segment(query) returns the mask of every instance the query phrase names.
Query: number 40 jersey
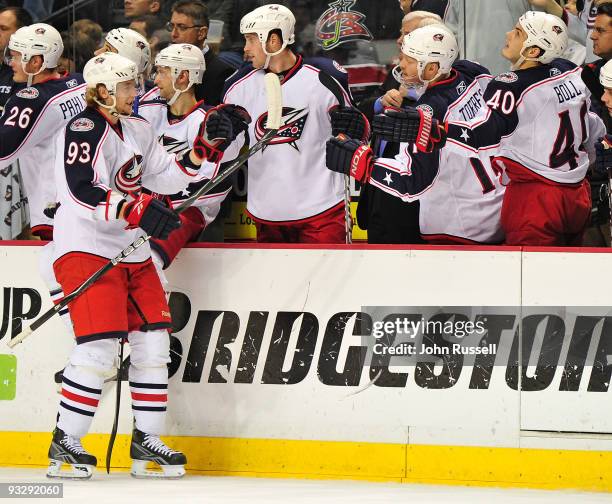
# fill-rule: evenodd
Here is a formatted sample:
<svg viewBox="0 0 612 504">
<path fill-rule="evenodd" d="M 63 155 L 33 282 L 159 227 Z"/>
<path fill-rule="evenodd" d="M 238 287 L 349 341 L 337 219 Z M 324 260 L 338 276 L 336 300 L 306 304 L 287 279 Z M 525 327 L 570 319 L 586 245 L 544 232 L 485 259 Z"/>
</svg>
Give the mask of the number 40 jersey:
<svg viewBox="0 0 612 504">
<path fill-rule="evenodd" d="M 594 158 L 594 143 L 606 133 L 602 120 L 590 111 L 590 93 L 581 78 L 581 68 L 566 60 L 558 59 L 548 64 L 498 75 L 487 87 L 484 97 L 487 107 L 486 113 L 482 119 L 470 124 L 451 121 L 448 127 L 448 142 L 472 152 L 484 153 L 491 157 L 496 165 L 502 167 L 511 182 L 537 181 L 558 185 L 574 185 L 583 181 L 590 163 Z"/>
</svg>

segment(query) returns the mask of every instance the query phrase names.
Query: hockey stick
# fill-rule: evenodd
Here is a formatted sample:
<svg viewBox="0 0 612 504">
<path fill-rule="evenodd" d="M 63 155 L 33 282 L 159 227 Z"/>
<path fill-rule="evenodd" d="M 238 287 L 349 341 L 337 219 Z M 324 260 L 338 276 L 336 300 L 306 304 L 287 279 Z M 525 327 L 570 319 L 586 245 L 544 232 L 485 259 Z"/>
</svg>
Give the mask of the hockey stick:
<svg viewBox="0 0 612 504">
<path fill-rule="evenodd" d="M 353 226 L 350 206 L 351 202 L 350 189 L 350 176 L 347 174 L 344 175 L 344 196 L 345 218 L 345 240 L 346 244 L 352 244 L 352 230 Z M 324 86 L 330 90 L 339 103 L 340 106 L 347 106 L 341 90 L 339 88 L 340 84 L 331 76 L 324 72 L 319 72 L 319 80 Z"/>
<path fill-rule="evenodd" d="M 107 474 L 110 474 L 110 467 L 112 452 L 117 433 L 120 407 L 122 376 L 121 377 L 122 371 L 124 348 L 124 339 L 120 339 L 119 360 L 118 369 L 116 379 L 117 383 L 116 390 L 116 396 L 114 420 L 107 449 L 106 460 L 106 466 Z"/>
<path fill-rule="evenodd" d="M 268 116 L 266 132 L 261 139 L 226 168 L 216 177 L 207 183 L 174 210 L 180 213 L 190 206 L 199 198 L 210 191 L 236 171 L 251 157 L 265 147 L 277 133 L 282 119 L 282 101 L 280 81 L 274 73 L 267 73 L 264 78 L 265 87 L 268 105 Z M 151 238 L 145 234 L 137 239 L 101 268 L 93 274 L 71 293 L 67 295 L 58 303 L 44 313 L 17 336 L 7 343 L 9 347 L 13 348 L 20 343 L 80 295 L 115 266 L 120 263 Z"/>
</svg>

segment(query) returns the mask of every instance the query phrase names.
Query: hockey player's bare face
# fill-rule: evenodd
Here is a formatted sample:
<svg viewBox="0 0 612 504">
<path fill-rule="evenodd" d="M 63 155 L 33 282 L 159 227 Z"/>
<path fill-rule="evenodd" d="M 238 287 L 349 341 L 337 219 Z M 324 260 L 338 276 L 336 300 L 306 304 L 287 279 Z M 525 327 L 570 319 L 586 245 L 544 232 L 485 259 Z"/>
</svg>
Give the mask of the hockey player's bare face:
<svg viewBox="0 0 612 504">
<path fill-rule="evenodd" d="M 406 84 L 411 84 L 418 85 L 422 83 L 418 76 L 418 64 L 417 60 L 406 55 L 402 53 L 400 60 L 400 67 L 402 71 L 402 78 Z"/>
<path fill-rule="evenodd" d="M 266 55 L 263 49 L 261 42 L 259 38 L 255 33 L 249 33 L 245 35 L 244 58 L 247 62 L 251 62 L 254 68 L 263 68 L 266 60 Z"/>
<path fill-rule="evenodd" d="M 115 108 L 118 113 L 124 115 L 131 115 L 133 108 L 133 104 L 137 95 L 137 86 L 135 81 L 125 81 L 117 84 L 115 92 Z M 98 91 L 100 97 L 103 103 L 107 105 L 112 105 L 112 98 L 105 87 L 101 86 Z"/>
<path fill-rule="evenodd" d="M 169 100 L 174 96 L 175 90 L 186 90 L 188 83 L 188 76 L 186 71 L 181 72 L 175 81 L 171 70 L 169 67 L 159 66 L 156 69 L 156 75 L 154 83 L 159 89 L 161 97 L 165 100 Z M 174 86 L 172 85 L 174 80 Z"/>
<path fill-rule="evenodd" d="M 528 37 L 518 22 L 512 31 L 506 32 L 506 43 L 502 51 L 502 56 L 512 63 L 516 62 L 520 57 L 523 44 Z"/>
<path fill-rule="evenodd" d="M 13 72 L 13 81 L 20 83 L 28 82 L 28 74 L 23 70 L 21 53 L 11 50 L 10 53 L 10 66 Z M 39 56 L 33 56 L 25 66 L 26 71 L 33 74 L 39 70 L 42 64 L 42 58 Z"/>
</svg>

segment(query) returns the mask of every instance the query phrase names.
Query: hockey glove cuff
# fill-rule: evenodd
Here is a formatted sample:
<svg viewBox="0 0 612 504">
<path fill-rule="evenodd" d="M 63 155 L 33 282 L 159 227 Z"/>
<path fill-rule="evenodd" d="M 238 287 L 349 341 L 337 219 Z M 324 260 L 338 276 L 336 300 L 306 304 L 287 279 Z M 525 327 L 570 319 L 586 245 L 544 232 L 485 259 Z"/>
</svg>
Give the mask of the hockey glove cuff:
<svg viewBox="0 0 612 504">
<path fill-rule="evenodd" d="M 326 162 L 328 169 L 342 174 L 349 175 L 364 184 L 368 182 L 370 178 L 374 162 L 374 158 L 373 153 L 370 147 L 356 140 L 339 137 L 340 138 L 331 138 L 326 145 Z"/>
<path fill-rule="evenodd" d="M 123 209 L 123 217 L 128 223 L 127 229 L 131 229 L 139 227 L 153 238 L 166 239 L 172 231 L 180 227 L 181 223 L 179 216 L 175 211 L 168 207 L 166 203 L 146 194 L 141 193 L 136 199 L 119 207 L 119 213 Z"/>
<path fill-rule="evenodd" d="M 436 119 L 418 108 L 399 109 L 395 108 L 387 108 L 384 113 L 375 116 L 372 124 L 373 133 L 388 141 L 399 143 L 406 143 L 415 144 L 419 151 L 429 153 L 444 146 L 446 139 L 446 130 Z"/>
</svg>

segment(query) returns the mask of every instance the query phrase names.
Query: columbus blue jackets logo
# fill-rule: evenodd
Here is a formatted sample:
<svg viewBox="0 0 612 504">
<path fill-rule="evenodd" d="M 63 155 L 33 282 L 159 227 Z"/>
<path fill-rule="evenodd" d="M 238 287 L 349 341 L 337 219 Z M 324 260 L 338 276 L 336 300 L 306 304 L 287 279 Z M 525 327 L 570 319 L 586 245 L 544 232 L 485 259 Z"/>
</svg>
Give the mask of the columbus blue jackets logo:
<svg viewBox="0 0 612 504">
<path fill-rule="evenodd" d="M 142 164 L 142 156 L 136 155 L 122 165 L 115 175 L 115 184 L 118 190 L 126 194 L 140 190 L 141 186 Z"/>
<path fill-rule="evenodd" d="M 281 123 L 282 125 L 274 138 L 270 141 L 268 145 L 275 145 L 288 143 L 290 146 L 299 151 L 299 149 L 296 142 L 301 138 L 308 116 L 308 109 L 296 109 L 288 107 L 283 107 Z M 261 139 L 265 133 L 267 118 L 267 112 L 258 117 L 255 127 L 255 135 L 257 140 Z"/>
<path fill-rule="evenodd" d="M 337 0 L 328 4 L 329 8 L 320 16 L 316 23 L 315 32 L 316 38 L 320 46 L 325 50 L 330 50 L 341 44 L 357 40 L 372 40 L 373 36 L 364 23 L 366 16 L 360 12 L 351 10 L 357 0 Z"/>
</svg>

